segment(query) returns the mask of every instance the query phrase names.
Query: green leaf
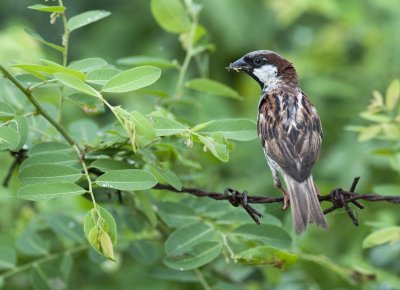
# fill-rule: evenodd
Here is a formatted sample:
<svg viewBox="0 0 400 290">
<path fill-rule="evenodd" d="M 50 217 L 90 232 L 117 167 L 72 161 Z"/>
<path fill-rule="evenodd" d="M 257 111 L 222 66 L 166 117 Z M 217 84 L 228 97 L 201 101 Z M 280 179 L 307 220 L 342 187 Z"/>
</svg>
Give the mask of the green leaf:
<svg viewBox="0 0 400 290">
<path fill-rule="evenodd" d="M 245 264 L 258 265 L 266 265 L 274 267 L 282 270 L 286 269 L 292 265 L 297 261 L 297 255 L 272 247 L 268 246 L 259 246 L 257 247 L 251 248 L 240 253 L 236 254 L 234 258 L 240 262 Z"/>
<path fill-rule="evenodd" d="M 38 265 L 34 267 L 33 267 L 30 274 L 30 283 L 33 287 L 36 290 L 52 290 L 53 288 L 51 287 L 49 279 L 45 274 L 42 268 Z"/>
<path fill-rule="evenodd" d="M 88 72 L 86 82 L 99 85 L 103 85 L 111 78 L 121 72 L 122 71 L 117 69 L 111 68 L 100 68 L 98 69 L 92 70 Z"/>
<path fill-rule="evenodd" d="M 177 68 L 179 67 L 176 61 L 171 61 L 161 58 L 157 57 L 145 56 L 130 56 L 132 57 L 127 57 L 116 60 L 118 65 L 129 66 L 134 66 L 132 67 L 146 65 L 155 66 L 161 68 Z"/>
<path fill-rule="evenodd" d="M 185 86 L 191 89 L 208 94 L 210 94 L 218 96 L 227 97 L 237 99 L 242 99 L 241 97 L 236 91 L 225 85 L 216 81 L 204 78 L 197 78 L 189 81 L 185 83 Z"/>
<path fill-rule="evenodd" d="M 266 245 L 284 249 L 289 248 L 292 243 L 292 238 L 288 232 L 281 227 L 269 224 L 255 225 L 257 224 L 245 224 L 240 226 L 232 232 L 232 235 L 238 236 L 251 241 L 258 241 Z"/>
<path fill-rule="evenodd" d="M 155 211 L 151 202 L 147 194 L 143 192 L 136 192 L 135 195 L 136 206 L 143 212 L 149 221 L 152 227 L 156 227 L 157 223 L 157 217 Z"/>
<path fill-rule="evenodd" d="M 27 228 L 17 237 L 16 241 L 16 245 L 18 252 L 31 256 L 43 256 L 48 254 L 49 242 L 43 239 L 35 232 L 31 229 Z"/>
<path fill-rule="evenodd" d="M 126 163 L 127 162 L 121 160 L 103 159 L 98 159 L 91 163 L 90 167 L 99 169 L 100 170 L 104 172 L 115 170 L 129 169 L 133 169 L 136 167 L 132 164 Z"/>
<path fill-rule="evenodd" d="M 249 141 L 257 138 L 256 129 L 256 124 L 253 120 L 245 119 L 221 119 L 223 120 L 218 120 L 210 121 L 196 126 L 191 130 L 194 132 L 198 132 L 204 134 L 211 134 L 216 132 L 220 132 L 225 138 L 240 141 Z"/>
<path fill-rule="evenodd" d="M 67 24 L 68 30 L 72 31 L 87 25 L 102 19 L 110 15 L 111 13 L 107 11 L 101 10 L 92 10 L 74 16 L 69 19 Z"/>
<path fill-rule="evenodd" d="M 4 245 L 0 245 L 0 270 L 2 270 L 11 269 L 15 267 L 17 262 L 17 258 L 15 249 L 8 247 Z"/>
<path fill-rule="evenodd" d="M 80 93 L 76 93 L 74 94 L 68 96 L 68 97 L 71 101 L 85 112 L 85 113 L 90 114 L 99 113 L 104 112 L 104 106 L 101 100 L 97 97 Z"/>
<path fill-rule="evenodd" d="M 69 126 L 69 132 L 70 130 L 72 136 L 75 140 L 86 144 L 90 144 L 95 142 L 98 135 L 99 130 L 98 126 L 96 122 L 88 119 L 82 119 L 71 123 Z"/>
<path fill-rule="evenodd" d="M 375 113 L 367 112 L 363 112 L 359 114 L 361 118 L 362 118 L 369 121 L 379 123 L 387 123 L 391 121 L 391 117 L 387 115 Z"/>
<path fill-rule="evenodd" d="M 69 153 L 74 152 L 70 145 L 62 143 L 52 142 L 43 142 L 45 143 L 40 143 L 33 146 L 29 151 L 29 156 L 38 155 L 38 154 L 59 153 Z"/>
<path fill-rule="evenodd" d="M 100 224 L 104 231 L 106 231 L 109 235 L 111 239 L 111 241 L 115 244 L 117 241 L 117 228 L 116 223 L 114 218 L 109 211 L 102 207 L 98 207 L 100 213 L 100 217 L 95 209 L 90 210 L 87 214 L 84 221 L 84 231 L 86 236 L 88 236 L 90 231 L 93 227 L 96 227 L 97 223 L 101 223 Z"/>
<path fill-rule="evenodd" d="M 20 166 L 19 169 L 21 171 L 25 168 L 33 165 L 40 164 L 52 164 L 68 166 L 72 166 L 78 163 L 79 161 L 77 155 L 75 154 L 59 152 L 48 152 L 50 153 L 37 154 L 30 157 L 24 160 Z"/>
<path fill-rule="evenodd" d="M 112 215 L 108 211 L 101 207 L 98 207 L 98 211 L 95 209 L 93 209 L 86 215 L 84 223 L 84 231 L 89 242 L 94 249 L 99 253 L 105 257 L 114 261 L 115 261 L 114 253 L 113 248 L 117 241 L 117 230 L 115 221 Z"/>
<path fill-rule="evenodd" d="M 114 114 L 124 129 L 127 134 L 126 136 L 129 137 L 130 142 L 132 146 L 133 151 L 136 152 L 138 148 L 138 143 L 135 124 L 131 114 L 125 110 L 120 106 L 116 106 L 118 107 L 112 107 L 111 109 Z"/>
<path fill-rule="evenodd" d="M 388 227 L 377 230 L 370 234 L 363 240 L 362 247 L 365 248 L 369 248 L 383 244 L 388 243 L 395 243 L 400 241 L 400 227 L 398 226 L 391 226 L 393 227 Z"/>
<path fill-rule="evenodd" d="M 69 216 L 65 215 L 51 215 L 45 217 L 46 221 L 48 225 L 59 237 L 63 237 L 70 240 L 75 241 L 81 244 L 84 242 L 82 229 L 80 225 L 76 220 Z"/>
<path fill-rule="evenodd" d="M 81 60 L 75 61 L 74 61 L 68 65 L 68 67 L 74 70 L 80 71 L 85 73 L 93 71 L 93 70 L 101 68 L 107 66 L 107 62 L 103 59 L 99 58 L 89 58 Z"/>
<path fill-rule="evenodd" d="M 162 183 L 165 182 L 169 184 L 179 191 L 182 189 L 182 184 L 179 178 L 175 173 L 170 170 L 166 168 L 162 168 L 157 166 L 151 166 L 151 173 L 153 173 L 158 180 L 158 181 Z"/>
<path fill-rule="evenodd" d="M 395 108 L 398 103 L 400 96 L 400 84 L 399 80 L 393 80 L 389 87 L 388 88 L 386 94 L 386 108 L 387 106 L 388 110 L 392 110 L 395 109 Z"/>
<path fill-rule="evenodd" d="M 364 142 L 374 138 L 379 134 L 380 134 L 382 130 L 382 126 L 380 125 L 373 125 L 366 127 L 362 128 L 362 129 L 358 136 L 358 141 L 360 142 Z"/>
<path fill-rule="evenodd" d="M 317 264 L 320 269 L 326 268 L 330 274 L 335 273 L 346 281 L 350 283 L 354 283 L 355 282 L 359 283 L 363 281 L 369 281 L 374 280 L 374 274 L 370 272 L 362 271 L 353 268 L 347 267 L 342 266 L 336 263 L 327 257 L 323 255 L 312 255 L 303 253 L 299 253 L 298 256 L 299 259 L 312 262 Z"/>
<path fill-rule="evenodd" d="M 14 108 L 10 105 L 8 103 L 2 102 L 0 100 L 0 121 L 6 121 L 10 120 L 14 118 L 16 113 Z"/>
<path fill-rule="evenodd" d="M 99 97 L 99 92 L 98 92 L 94 89 L 93 88 L 86 84 L 78 78 L 74 76 L 62 73 L 55 73 L 54 76 L 56 79 L 65 85 L 77 90 L 81 92 L 92 96 Z"/>
<path fill-rule="evenodd" d="M 137 90 L 150 85 L 157 81 L 161 75 L 161 71 L 159 68 L 151 66 L 141 66 L 119 73 L 114 76 L 103 86 L 102 91 L 112 93 L 123 93 L 132 91 Z"/>
<path fill-rule="evenodd" d="M 40 4 L 37 4 L 29 6 L 27 8 L 44 12 L 63 12 L 65 9 L 65 7 L 61 6 L 51 6 Z"/>
<path fill-rule="evenodd" d="M 73 266 L 74 260 L 72 257 L 72 254 L 65 253 L 63 257 L 61 263 L 59 267 L 60 274 L 64 281 L 68 281 L 70 277 Z"/>
<path fill-rule="evenodd" d="M 168 227 L 175 228 L 187 225 L 187 224 L 200 221 L 198 215 L 189 207 L 183 204 L 170 202 L 158 202 L 156 208 L 157 206 L 157 211 L 162 220 L 166 223 Z"/>
<path fill-rule="evenodd" d="M 19 144 L 20 140 L 20 137 L 17 131 L 9 127 L 4 126 L 0 126 L 0 151 L 3 150 L 9 149 L 13 150 L 17 148 Z"/>
<path fill-rule="evenodd" d="M 44 62 L 49 65 L 26 64 L 20 64 L 14 65 L 14 67 L 22 69 L 31 74 L 34 74 L 39 77 L 43 80 L 43 74 L 53 75 L 53 74 L 57 73 L 61 73 L 66 74 L 72 76 L 81 80 L 85 80 L 85 74 L 81 73 L 81 72 L 70 69 L 47 60 L 43 60 L 42 62 Z"/>
<path fill-rule="evenodd" d="M 154 264 L 158 261 L 160 254 L 159 256 L 159 251 L 156 243 L 151 241 L 142 240 L 138 240 L 130 243 L 128 250 L 128 253 L 137 261 L 145 265 L 150 265 Z"/>
<path fill-rule="evenodd" d="M 62 53 L 64 53 L 65 49 L 63 46 L 57 45 L 53 43 L 49 42 L 45 40 L 39 35 L 32 31 L 27 29 L 25 29 L 25 32 L 33 38 L 39 42 Z"/>
<path fill-rule="evenodd" d="M 22 199 L 37 201 L 44 201 L 56 198 L 71 196 L 80 195 L 86 192 L 86 190 L 75 184 L 70 182 L 60 182 L 56 183 L 44 183 L 30 184 L 23 187 L 17 192 L 17 196 Z"/>
<path fill-rule="evenodd" d="M 19 180 L 23 183 L 47 183 L 70 182 L 74 182 L 78 180 L 82 175 L 81 171 L 75 168 L 63 165 L 57 164 L 38 164 L 25 167 L 20 172 L 19 176 Z"/>
<path fill-rule="evenodd" d="M 154 116 L 153 119 L 155 131 L 157 136 L 168 136 L 178 134 L 184 132 L 188 130 L 188 127 L 174 120 L 165 117 L 159 116 Z"/>
<path fill-rule="evenodd" d="M 201 223 L 192 223 L 179 228 L 169 236 L 164 246 L 167 256 L 164 260 L 164 262 L 168 267 L 179 270 L 184 270 L 195 269 L 212 261 L 219 255 L 222 249 L 222 244 L 217 237 L 217 233 L 211 226 Z"/>
<path fill-rule="evenodd" d="M 24 116 L 17 116 L 10 122 L 9 127 L 15 130 L 18 134 L 20 138 L 18 143 L 14 150 L 18 150 L 22 148 L 25 144 L 27 142 L 29 130 L 29 125 L 26 117 Z"/>
<path fill-rule="evenodd" d="M 373 187 L 373 191 L 381 195 L 400 195 L 400 185 L 394 184 L 380 184 L 382 185 L 377 185 Z"/>
<path fill-rule="evenodd" d="M 164 263 L 169 267 L 173 269 L 182 271 L 185 270 L 192 270 L 200 267 L 209 263 L 215 259 L 219 256 L 222 250 L 222 244 L 219 242 L 215 242 L 208 241 L 200 243 L 193 246 L 189 251 L 185 252 L 180 255 L 169 255 L 164 259 Z"/>
<path fill-rule="evenodd" d="M 164 248 L 167 255 L 172 254 L 179 255 L 185 251 L 189 250 L 195 245 L 202 242 L 211 241 L 209 240 L 216 241 L 216 237 L 217 233 L 214 228 L 209 225 L 200 222 L 196 223 L 187 224 L 179 228 L 172 233 L 168 238 L 164 245 Z"/>
<path fill-rule="evenodd" d="M 156 134 L 154 126 L 152 124 L 144 115 L 137 111 L 134 111 L 130 113 L 135 125 L 136 131 L 137 134 L 144 137 L 149 139 L 153 139 L 156 138 Z"/>
<path fill-rule="evenodd" d="M 102 187 L 111 188 L 122 190 L 143 190 L 151 188 L 157 184 L 156 178 L 150 173 L 144 170 L 134 169 L 127 169 L 123 170 L 115 170 L 109 171 L 105 173 L 96 179 L 96 184 Z"/>
<path fill-rule="evenodd" d="M 190 20 L 185 8 L 181 1 L 182 0 L 151 0 L 151 10 L 156 20 L 163 29 L 170 32 L 177 33 L 181 33 L 189 30 L 190 24 Z"/>
<path fill-rule="evenodd" d="M 219 137 L 214 133 L 213 137 L 203 136 L 199 134 L 195 134 L 204 145 L 206 149 L 207 149 L 218 159 L 224 162 L 228 162 L 229 160 L 229 152 L 228 147 L 226 141 L 225 141 Z"/>
</svg>

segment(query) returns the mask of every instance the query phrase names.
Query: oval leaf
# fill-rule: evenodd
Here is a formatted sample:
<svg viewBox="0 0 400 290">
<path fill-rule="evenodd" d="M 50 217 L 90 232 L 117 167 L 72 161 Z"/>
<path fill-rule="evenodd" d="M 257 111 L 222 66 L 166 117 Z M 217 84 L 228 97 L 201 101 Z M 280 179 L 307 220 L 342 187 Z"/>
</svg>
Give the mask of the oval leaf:
<svg viewBox="0 0 400 290">
<path fill-rule="evenodd" d="M 184 6 L 180 0 L 151 0 L 151 10 L 156 20 L 162 28 L 170 32 L 179 33 L 184 32 L 188 30 L 190 26 L 190 20 Z"/>
<path fill-rule="evenodd" d="M 86 190 L 75 184 L 70 182 L 62 182 L 58 183 L 43 183 L 33 184 L 27 185 L 23 187 L 18 191 L 17 196 L 22 199 L 37 201 L 43 201 L 61 197 L 80 195 L 86 192 Z"/>
<path fill-rule="evenodd" d="M 386 243 L 394 243 L 400 241 L 400 227 L 396 226 L 392 226 L 394 227 L 387 227 L 376 231 L 367 236 L 363 241 L 362 246 L 364 248 L 368 248 L 372 247 Z"/>
<path fill-rule="evenodd" d="M 104 172 L 115 170 L 130 169 L 134 169 L 134 165 L 132 164 L 127 163 L 124 161 L 108 159 L 98 159 L 91 163 L 90 167 L 99 169 L 100 170 Z"/>
<path fill-rule="evenodd" d="M 211 226 L 201 223 L 195 223 L 193 224 L 188 224 L 178 229 L 169 236 L 164 246 L 167 256 L 164 260 L 165 264 L 172 269 L 183 270 L 195 269 L 212 261 L 219 255 L 222 249 L 222 244 L 218 238 L 216 231 Z"/>
<path fill-rule="evenodd" d="M 75 61 L 68 65 L 69 68 L 80 71 L 85 73 L 88 72 L 107 66 L 107 62 L 104 60 L 100 58 L 88 58 L 81 60 Z"/>
<path fill-rule="evenodd" d="M 186 252 L 181 255 L 177 256 L 169 255 L 164 259 L 164 263 L 169 267 L 173 269 L 182 271 L 185 270 L 191 270 L 196 269 L 211 262 L 219 256 L 222 250 L 222 244 L 218 242 L 212 242 L 209 241 L 195 244 L 190 251 Z"/>
<path fill-rule="evenodd" d="M 69 19 L 67 25 L 68 29 L 71 31 L 75 30 L 81 27 L 85 26 L 89 24 L 97 21 L 110 15 L 111 13 L 107 11 L 101 10 L 91 10 L 93 11 L 88 11 L 74 16 Z"/>
<path fill-rule="evenodd" d="M 94 96 L 98 97 L 99 96 L 99 92 L 98 92 L 94 89 L 82 81 L 78 78 L 74 76 L 62 73 L 55 73 L 54 76 L 56 79 L 65 85 L 77 90 L 83 93 Z"/>
<path fill-rule="evenodd" d="M 0 150 L 12 149 L 10 150 L 12 150 L 17 148 L 19 144 L 20 140 L 20 137 L 17 131 L 9 127 L 4 126 L 0 126 Z"/>
<path fill-rule="evenodd" d="M 154 116 L 153 119 L 155 131 L 157 136 L 168 136 L 178 134 L 184 132 L 189 129 L 188 128 L 188 127 L 182 124 L 177 121 L 164 117 L 160 116 Z"/>
<path fill-rule="evenodd" d="M 176 62 L 171 61 L 161 58 L 157 57 L 145 56 L 134 56 L 130 57 L 127 57 L 116 60 L 118 65 L 129 66 L 141 66 L 146 65 L 155 66 L 161 68 L 177 68 L 179 67 Z"/>
<path fill-rule="evenodd" d="M 174 228 L 186 225 L 190 223 L 199 221 L 199 217 L 196 214 L 194 210 L 187 206 L 183 204 L 176 203 L 170 202 L 161 202 L 157 204 L 157 211 L 162 220 L 170 227 Z"/>
<path fill-rule="evenodd" d="M 283 270 L 289 267 L 294 264 L 297 260 L 297 256 L 293 254 L 281 250 L 273 247 L 265 246 L 258 246 L 260 247 L 251 248 L 240 253 L 235 255 L 235 259 L 241 262 L 246 264 L 259 265 L 266 265 L 274 267 Z"/>
<path fill-rule="evenodd" d="M 27 8 L 44 12 L 63 12 L 65 9 L 65 7 L 61 6 L 51 6 L 40 4 L 37 4 L 29 6 Z"/>
<path fill-rule="evenodd" d="M 57 164 L 38 164 L 29 166 L 23 168 L 19 175 L 19 180 L 24 183 L 45 183 L 68 182 L 74 182 L 78 180 L 82 175 L 81 171 L 75 168 L 63 165 Z"/>
<path fill-rule="evenodd" d="M 90 71 L 87 75 L 87 82 L 99 85 L 103 85 L 112 77 L 121 72 L 122 71 L 117 69 L 111 68 L 99 68 L 101 69 L 97 69 Z"/>
<path fill-rule="evenodd" d="M 11 269 L 16 266 L 17 258 L 15 249 L 1 245 L 0 246 L 0 270 L 9 269 Z"/>
<path fill-rule="evenodd" d="M 15 130 L 16 130 L 19 135 L 20 138 L 18 143 L 14 150 L 18 150 L 22 148 L 25 144 L 27 140 L 29 131 L 29 125 L 26 117 L 24 116 L 16 116 L 10 123 L 9 127 Z"/>
<path fill-rule="evenodd" d="M 203 78 L 196 78 L 198 79 L 193 79 L 189 81 L 185 84 L 188 88 L 209 94 L 237 99 L 242 99 L 240 95 L 234 90 L 227 86 L 223 84 L 209 79 Z"/>
<path fill-rule="evenodd" d="M 244 224 L 236 229 L 232 234 L 248 240 L 258 241 L 266 245 L 274 246 L 278 248 L 289 248 L 292 242 L 292 238 L 288 232 L 281 227 L 273 225 L 267 224 L 258 225 L 254 224 Z"/>
<path fill-rule="evenodd" d="M 106 92 L 115 93 L 123 93 L 136 90 L 150 85 L 157 81 L 161 75 L 161 71 L 159 68 L 151 66 L 141 66 L 120 73 L 112 77 L 103 87 L 102 91 Z"/>
<path fill-rule="evenodd" d="M 223 119 L 221 120 L 215 120 L 195 126 L 191 131 L 198 132 L 204 134 L 211 134 L 216 132 L 220 132 L 225 138 L 240 141 L 249 141 L 257 138 L 256 129 L 256 124 L 253 120 L 245 119 Z"/>
<path fill-rule="evenodd" d="M 127 169 L 125 170 L 115 170 L 109 171 L 102 175 L 96 179 L 96 184 L 102 187 L 111 188 L 122 190 L 143 190 L 148 189 L 154 187 L 157 183 L 157 179 L 150 173 L 144 170 L 134 169 Z"/>
<path fill-rule="evenodd" d="M 4 102 L 0 102 L 0 120 L 2 121 L 6 121 L 11 119 L 15 117 L 15 113 L 16 113 L 14 108 L 10 105 L 9 104 Z"/>
</svg>

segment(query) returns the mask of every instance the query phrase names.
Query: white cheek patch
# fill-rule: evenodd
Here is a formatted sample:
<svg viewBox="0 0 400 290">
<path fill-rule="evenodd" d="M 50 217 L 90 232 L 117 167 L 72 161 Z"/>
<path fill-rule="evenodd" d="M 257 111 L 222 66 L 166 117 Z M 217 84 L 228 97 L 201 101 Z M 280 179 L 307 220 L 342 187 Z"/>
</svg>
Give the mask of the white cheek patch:
<svg viewBox="0 0 400 290">
<path fill-rule="evenodd" d="M 275 66 L 271 65 L 264 65 L 259 68 L 253 69 L 253 74 L 265 85 L 270 85 L 276 82 L 277 78 L 277 69 Z"/>
</svg>

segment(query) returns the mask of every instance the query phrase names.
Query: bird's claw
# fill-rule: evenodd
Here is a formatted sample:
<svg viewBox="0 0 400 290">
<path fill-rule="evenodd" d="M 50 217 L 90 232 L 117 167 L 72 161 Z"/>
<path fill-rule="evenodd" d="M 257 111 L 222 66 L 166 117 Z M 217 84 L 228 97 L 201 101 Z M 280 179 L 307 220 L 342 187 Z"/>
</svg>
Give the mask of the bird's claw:
<svg viewBox="0 0 400 290">
<path fill-rule="evenodd" d="M 288 194 L 285 194 L 284 197 L 284 204 L 282 208 L 283 212 L 284 211 L 288 209 L 290 204 L 290 200 Z"/>
</svg>

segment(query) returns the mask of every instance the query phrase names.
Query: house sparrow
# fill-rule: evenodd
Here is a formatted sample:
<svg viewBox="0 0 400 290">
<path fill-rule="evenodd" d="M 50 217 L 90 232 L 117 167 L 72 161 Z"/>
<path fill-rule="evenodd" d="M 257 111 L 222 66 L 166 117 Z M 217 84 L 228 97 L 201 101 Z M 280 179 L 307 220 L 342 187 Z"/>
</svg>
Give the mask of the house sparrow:
<svg viewBox="0 0 400 290">
<path fill-rule="evenodd" d="M 312 103 L 302 91 L 300 87 L 295 69 L 291 63 L 273 51 L 265 50 L 260 50 L 248 53 L 230 65 L 227 69 L 234 72 L 244 71 L 257 81 L 261 87 L 262 91 L 258 107 L 257 131 L 269 166 L 272 172 L 275 187 L 279 189 L 284 195 L 284 205 L 283 209 L 287 209 L 290 200 L 293 221 L 296 233 L 299 234 L 304 231 L 309 223 L 313 223 L 324 228 L 328 228 L 318 198 L 319 192 L 313 181 L 311 170 L 318 157 L 322 140 L 322 129 L 320 119 L 316 110 Z M 282 176 L 287 186 L 287 191 L 282 186 L 278 173 Z"/>
</svg>

